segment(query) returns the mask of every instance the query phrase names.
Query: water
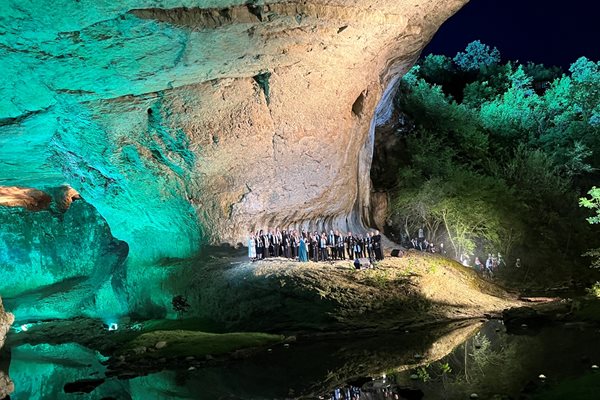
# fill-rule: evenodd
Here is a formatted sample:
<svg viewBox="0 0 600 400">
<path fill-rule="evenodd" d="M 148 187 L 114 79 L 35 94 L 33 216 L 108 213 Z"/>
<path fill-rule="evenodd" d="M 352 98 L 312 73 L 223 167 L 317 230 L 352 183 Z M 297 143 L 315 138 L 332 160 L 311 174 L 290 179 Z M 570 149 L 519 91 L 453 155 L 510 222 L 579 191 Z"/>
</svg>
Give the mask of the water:
<svg viewBox="0 0 600 400">
<path fill-rule="evenodd" d="M 75 343 L 56 345 L 40 344 L 36 345 L 24 344 L 10 349 L 10 362 L 4 369 L 15 384 L 11 399 L 208 399 L 348 399 L 373 400 L 396 399 L 422 395 L 424 399 L 467 399 L 474 392 L 482 399 L 521 398 L 546 398 L 551 394 L 574 387 L 591 387 L 600 380 L 600 374 L 593 374 L 591 364 L 600 364 L 600 334 L 596 328 L 580 324 L 550 327 L 537 331 L 524 330 L 521 334 L 507 334 L 501 321 L 491 321 L 484 323 L 464 323 L 447 325 L 414 332 L 401 331 L 383 335 L 356 335 L 306 340 L 273 346 L 249 358 L 189 371 L 185 367 L 126 380 L 110 378 L 89 394 L 65 394 L 63 388 L 66 383 L 82 379 L 102 378 L 106 369 L 102 363 L 105 359 L 101 354 Z M 569 399 L 586 398 L 568 394 Z M 541 373 L 548 378 L 539 379 Z"/>
</svg>

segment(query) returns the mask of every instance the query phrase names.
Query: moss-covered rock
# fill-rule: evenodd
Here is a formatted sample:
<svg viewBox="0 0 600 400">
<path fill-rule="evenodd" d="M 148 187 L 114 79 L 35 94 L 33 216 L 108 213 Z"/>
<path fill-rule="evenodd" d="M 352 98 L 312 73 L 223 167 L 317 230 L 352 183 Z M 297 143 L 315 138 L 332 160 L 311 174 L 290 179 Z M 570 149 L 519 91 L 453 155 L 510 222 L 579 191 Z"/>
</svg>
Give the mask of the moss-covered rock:
<svg viewBox="0 0 600 400">
<path fill-rule="evenodd" d="M 218 334 L 194 331 L 178 330 L 170 331 L 155 331 L 142 334 L 123 347 L 120 351 L 130 352 L 137 348 L 154 349 L 150 352 L 144 352 L 144 357 L 160 358 L 165 357 L 177 357 L 188 356 L 201 357 L 209 355 L 220 355 L 230 353 L 242 349 L 261 347 L 283 341 L 284 336 L 271 334 L 250 332 Z"/>
</svg>

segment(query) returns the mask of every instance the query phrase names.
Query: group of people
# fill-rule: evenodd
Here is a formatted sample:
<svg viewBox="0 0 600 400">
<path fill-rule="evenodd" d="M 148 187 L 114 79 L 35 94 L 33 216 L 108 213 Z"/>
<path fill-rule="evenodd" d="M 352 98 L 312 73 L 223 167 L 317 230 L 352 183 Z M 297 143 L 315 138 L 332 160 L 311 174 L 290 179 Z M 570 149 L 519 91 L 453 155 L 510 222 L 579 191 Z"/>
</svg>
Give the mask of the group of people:
<svg viewBox="0 0 600 400">
<path fill-rule="evenodd" d="M 345 235 L 336 230 L 323 233 L 291 230 L 281 230 L 277 227 L 275 230 L 269 229 L 249 233 L 248 244 L 248 257 L 252 260 L 259 260 L 274 257 L 282 257 L 290 259 L 296 259 L 302 262 L 313 261 L 354 260 L 362 258 L 369 258 L 370 262 L 383 259 L 382 235 L 377 231 L 356 235 L 351 232 Z"/>
<path fill-rule="evenodd" d="M 506 264 L 503 257 L 502 257 L 501 253 L 497 253 L 497 255 L 489 253 L 485 263 L 482 263 L 478 256 L 475 258 L 474 265 L 475 270 L 481 273 L 490 277 L 493 277 L 500 267 L 506 267 Z M 463 261 L 463 265 L 470 266 L 467 258 Z M 520 260 L 518 259 L 516 264 L 520 264 Z"/>
<path fill-rule="evenodd" d="M 427 240 L 425 236 L 423 228 L 419 228 L 416 237 L 411 238 L 406 235 L 401 235 L 401 242 L 402 246 L 408 249 L 413 249 L 425 252 L 445 254 L 444 244 L 440 242 L 439 246 Z"/>
<path fill-rule="evenodd" d="M 506 267 L 506 263 L 501 253 L 493 254 L 494 253 L 489 253 L 485 262 L 482 262 L 479 257 L 475 257 L 474 266 L 471 265 L 471 261 L 468 255 L 462 254 L 459 260 L 461 264 L 468 267 L 472 267 L 478 272 L 491 278 L 503 267 Z M 419 228 L 416 237 L 410 238 L 402 236 L 403 245 L 408 248 L 411 248 L 425 252 L 438 253 L 445 255 L 446 251 L 442 242 L 438 246 L 426 239 L 423 228 Z M 521 260 L 517 257 L 515 264 L 515 268 L 521 268 Z"/>
</svg>

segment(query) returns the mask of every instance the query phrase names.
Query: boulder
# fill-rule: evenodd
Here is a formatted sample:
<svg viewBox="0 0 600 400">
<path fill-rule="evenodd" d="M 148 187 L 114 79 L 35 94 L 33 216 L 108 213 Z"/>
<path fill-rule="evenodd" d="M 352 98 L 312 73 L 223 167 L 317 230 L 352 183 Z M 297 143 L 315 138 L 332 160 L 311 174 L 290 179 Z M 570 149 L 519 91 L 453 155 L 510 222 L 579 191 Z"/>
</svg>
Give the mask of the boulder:
<svg viewBox="0 0 600 400">
<path fill-rule="evenodd" d="M 547 317 L 530 307 L 515 307 L 504 310 L 502 314 L 504 323 L 508 330 L 522 330 L 529 327 L 536 328 L 548 322 Z"/>
</svg>

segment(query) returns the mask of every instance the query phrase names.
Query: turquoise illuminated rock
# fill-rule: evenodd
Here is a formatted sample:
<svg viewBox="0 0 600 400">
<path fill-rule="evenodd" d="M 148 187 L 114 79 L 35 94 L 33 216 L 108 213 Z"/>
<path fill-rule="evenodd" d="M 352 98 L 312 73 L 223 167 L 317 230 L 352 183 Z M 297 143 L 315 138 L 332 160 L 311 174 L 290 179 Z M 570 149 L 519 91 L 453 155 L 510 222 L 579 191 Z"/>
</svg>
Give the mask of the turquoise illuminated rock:
<svg viewBox="0 0 600 400">
<path fill-rule="evenodd" d="M 427 0 L 348 0 L 295 2 L 226 0 L 57 0 L 5 0 L 0 8 L 0 69 L 3 73 L 0 89 L 0 185 L 26 187 L 43 190 L 69 184 L 98 212 L 95 217 L 80 205 L 64 213 L 64 223 L 57 216 L 0 209 L 5 226 L 0 227 L 0 262 L 13 272 L 0 294 L 10 299 L 27 295 L 29 300 L 15 305 L 16 319 L 60 316 L 119 314 L 133 310 L 162 315 L 167 314 L 171 298 L 181 288 L 170 284 L 168 270 L 160 268 L 164 261 L 196 256 L 204 243 L 244 242 L 248 230 L 275 226 L 336 226 L 343 230 L 364 223 L 370 202 L 370 167 L 373 127 L 387 115 L 378 104 L 382 96 L 391 100 L 395 79 L 409 68 L 442 22 L 467 2 Z M 128 246 L 127 260 L 120 264 L 121 245 L 104 255 L 90 249 L 123 242 Z M 68 245 L 59 230 L 79 233 L 90 242 Z M 49 243 L 42 234 L 41 228 L 62 245 Z M 91 233 L 108 230 L 101 241 Z M 70 215 L 82 212 L 80 221 Z"/>
<path fill-rule="evenodd" d="M 53 210 L 32 212 L 18 208 L 0 208 L 0 244 L 0 290 L 8 309 L 14 313 L 17 321 L 51 318 L 66 318 L 79 315 L 109 316 L 127 311 L 127 302 L 124 289 L 125 279 L 125 262 L 128 252 L 127 243 L 114 239 L 106 222 L 90 204 L 79 200 L 74 202 L 64 214 Z"/>
</svg>

